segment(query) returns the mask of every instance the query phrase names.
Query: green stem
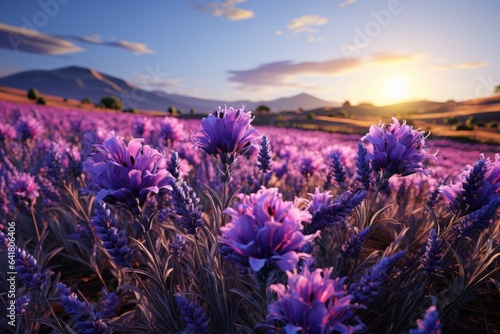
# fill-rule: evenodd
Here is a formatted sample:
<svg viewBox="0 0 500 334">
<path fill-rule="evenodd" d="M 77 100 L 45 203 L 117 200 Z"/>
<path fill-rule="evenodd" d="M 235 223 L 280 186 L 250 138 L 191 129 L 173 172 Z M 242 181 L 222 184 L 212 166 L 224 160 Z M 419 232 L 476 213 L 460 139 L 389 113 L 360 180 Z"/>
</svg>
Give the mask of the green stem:
<svg viewBox="0 0 500 334">
<path fill-rule="evenodd" d="M 47 304 L 52 315 L 56 321 L 58 326 L 61 331 L 61 333 L 65 333 L 65 331 L 59 320 L 56 315 L 51 306 L 45 294 L 46 293 L 41 293 L 43 296 Z"/>
<path fill-rule="evenodd" d="M 38 227 L 36 218 L 34 212 L 34 203 L 31 207 L 31 214 L 37 238 L 37 248 L 35 252 L 35 259 L 36 257 L 39 261 L 38 254 L 41 254 L 42 251 L 41 238 Z"/>
</svg>

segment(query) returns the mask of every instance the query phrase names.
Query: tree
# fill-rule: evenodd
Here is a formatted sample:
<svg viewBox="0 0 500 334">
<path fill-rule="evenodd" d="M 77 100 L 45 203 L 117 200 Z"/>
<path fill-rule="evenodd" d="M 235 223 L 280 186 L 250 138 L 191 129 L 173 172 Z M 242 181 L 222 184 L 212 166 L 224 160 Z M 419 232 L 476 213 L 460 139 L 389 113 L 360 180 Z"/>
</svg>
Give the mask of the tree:
<svg viewBox="0 0 500 334">
<path fill-rule="evenodd" d="M 174 106 L 170 106 L 167 111 L 168 111 L 168 113 L 172 116 L 174 116 L 178 114 L 177 108 Z"/>
<path fill-rule="evenodd" d="M 81 102 L 83 104 L 93 104 L 93 102 L 91 98 L 90 97 L 86 97 L 82 99 Z"/>
<path fill-rule="evenodd" d="M 117 110 L 121 110 L 123 107 L 122 101 L 117 97 L 115 96 L 106 96 L 102 98 L 101 97 L 100 106 L 102 107 Z"/>
<path fill-rule="evenodd" d="M 269 106 L 265 105 L 260 105 L 256 107 L 254 112 L 257 114 L 267 114 L 271 112 L 271 108 Z"/>
<path fill-rule="evenodd" d="M 494 92 L 495 94 L 500 95 L 500 85 L 499 85 L 495 87 Z"/>
<path fill-rule="evenodd" d="M 343 104 L 342 106 L 345 107 L 351 107 L 350 101 L 348 100 L 346 100 Z"/>
<path fill-rule="evenodd" d="M 46 99 L 44 97 L 40 96 L 37 99 L 36 103 L 40 105 L 46 105 Z"/>
<path fill-rule="evenodd" d="M 196 113 L 196 110 L 193 106 L 190 110 L 190 114 L 193 115 L 197 114 Z"/>
<path fill-rule="evenodd" d="M 40 96 L 40 95 L 39 91 L 35 88 L 30 88 L 27 93 L 27 97 L 32 100 L 37 100 Z"/>
</svg>

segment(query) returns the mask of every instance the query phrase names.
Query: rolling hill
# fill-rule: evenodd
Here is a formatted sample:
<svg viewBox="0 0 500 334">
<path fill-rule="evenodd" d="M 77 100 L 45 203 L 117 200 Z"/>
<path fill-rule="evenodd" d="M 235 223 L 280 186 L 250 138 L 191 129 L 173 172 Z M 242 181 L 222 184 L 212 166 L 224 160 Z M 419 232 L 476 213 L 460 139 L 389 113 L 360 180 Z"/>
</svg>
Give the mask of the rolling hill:
<svg viewBox="0 0 500 334">
<path fill-rule="evenodd" d="M 193 108 L 202 113 L 214 109 L 220 105 L 239 106 L 245 104 L 248 110 L 253 110 L 259 105 L 268 105 L 273 111 L 294 110 L 300 108 L 308 110 L 323 107 L 337 107 L 339 103 L 322 100 L 308 94 L 303 94 L 267 101 L 252 101 L 248 100 L 230 101 L 222 101 L 198 98 L 176 94 L 171 94 L 161 91 L 146 91 L 124 80 L 91 69 L 75 66 L 71 66 L 52 70 L 33 70 L 21 72 L 0 78 L 0 86 L 27 90 L 34 87 L 38 89 L 41 94 L 45 94 L 80 100 L 86 97 L 90 97 L 97 104 L 103 96 L 115 95 L 121 99 L 126 107 L 149 110 L 166 111 L 169 106 L 174 106 L 187 112 Z"/>
</svg>

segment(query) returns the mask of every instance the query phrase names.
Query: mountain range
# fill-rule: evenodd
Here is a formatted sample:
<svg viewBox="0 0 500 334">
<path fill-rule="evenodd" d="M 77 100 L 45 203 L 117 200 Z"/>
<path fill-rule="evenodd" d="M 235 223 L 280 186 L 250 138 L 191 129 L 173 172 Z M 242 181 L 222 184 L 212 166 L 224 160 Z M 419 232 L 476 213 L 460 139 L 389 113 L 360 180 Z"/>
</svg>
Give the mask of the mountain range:
<svg viewBox="0 0 500 334">
<path fill-rule="evenodd" d="M 113 95 L 121 99 L 125 108 L 134 108 L 148 110 L 166 111 L 171 105 L 186 112 L 193 108 L 200 112 L 212 111 L 218 106 L 227 105 L 237 107 L 245 104 L 247 110 L 253 110 L 260 105 L 266 105 L 273 111 L 288 111 L 300 108 L 307 110 L 325 107 L 336 107 L 340 105 L 338 102 L 326 101 L 304 93 L 268 101 L 252 101 L 248 100 L 224 101 L 205 99 L 176 94 L 170 94 L 163 91 L 148 91 L 140 88 L 122 79 L 87 68 L 75 66 L 71 66 L 52 70 L 30 70 L 17 73 L 0 78 L 0 86 L 15 88 L 25 90 L 36 88 L 40 93 L 80 100 L 87 97 L 91 98 L 94 103 L 98 103 L 102 97 Z"/>
</svg>

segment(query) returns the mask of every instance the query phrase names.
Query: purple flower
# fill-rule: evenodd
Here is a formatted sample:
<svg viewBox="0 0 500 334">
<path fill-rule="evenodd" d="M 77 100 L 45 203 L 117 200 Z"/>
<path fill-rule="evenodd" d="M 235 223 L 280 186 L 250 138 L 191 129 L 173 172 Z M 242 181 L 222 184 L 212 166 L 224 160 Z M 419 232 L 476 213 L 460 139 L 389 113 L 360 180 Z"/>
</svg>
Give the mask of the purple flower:
<svg viewBox="0 0 500 334">
<path fill-rule="evenodd" d="M 196 133 L 191 137 L 194 143 L 209 155 L 219 158 L 223 164 L 233 164 L 238 155 L 250 155 L 258 150 L 258 142 L 261 136 L 259 131 L 252 127 L 250 124 L 253 119 L 250 112 L 244 112 L 244 106 L 240 109 L 226 108 L 222 109 L 220 107 L 201 121 L 202 126 L 202 130 Z"/>
<path fill-rule="evenodd" d="M 22 140 L 30 139 L 35 140 L 41 137 L 45 131 L 43 126 L 38 120 L 31 116 L 26 117 L 22 116 L 17 122 L 16 125 L 16 129 Z"/>
<path fill-rule="evenodd" d="M 169 247 L 169 253 L 175 257 L 182 257 L 185 251 L 185 245 L 186 241 L 184 237 L 183 238 L 180 234 L 176 234 L 174 240 L 170 242 Z"/>
<path fill-rule="evenodd" d="M 44 158 L 44 166 L 51 181 L 55 183 L 62 184 L 65 179 L 65 172 L 62 159 L 62 155 L 60 151 L 55 142 L 52 142 Z"/>
<path fill-rule="evenodd" d="M 401 126 L 397 119 L 393 117 L 393 123 L 387 125 L 383 124 L 378 126 L 372 125 L 368 134 L 364 136 L 361 140 L 373 144 L 369 150 L 368 159 L 371 160 L 373 170 L 381 175 L 382 179 L 388 179 L 394 175 L 406 176 L 416 173 L 426 175 L 430 173 L 421 164 L 424 159 L 429 158 L 436 160 L 435 156 L 427 153 L 426 152 L 424 131 L 415 130 L 404 122 Z"/>
<path fill-rule="evenodd" d="M 325 269 L 316 269 L 311 273 L 306 265 L 301 273 L 294 272 L 287 272 L 288 278 L 288 286 L 281 284 L 273 284 L 269 288 L 277 293 L 277 299 L 268 306 L 267 324 L 274 321 L 279 325 L 275 329 L 289 334 L 293 333 L 314 334 L 338 332 L 347 333 L 352 333 L 364 327 L 360 322 L 355 326 L 351 326 L 347 323 L 354 317 L 353 309 L 357 306 L 350 304 L 354 297 L 347 293 L 344 287 L 345 278 L 332 280 L 330 276 L 333 268 Z"/>
<path fill-rule="evenodd" d="M 369 190 L 370 188 L 372 168 L 371 167 L 370 161 L 367 156 L 367 150 L 360 141 L 358 144 L 358 149 L 356 161 L 356 179 L 365 190 Z"/>
<path fill-rule="evenodd" d="M 316 152 L 306 151 L 300 158 L 299 166 L 299 170 L 302 175 L 306 177 L 309 177 L 320 172 L 324 170 L 325 167 L 322 160 L 322 157 L 315 153 Z"/>
<path fill-rule="evenodd" d="M 440 275 L 443 271 L 441 267 L 444 261 L 443 258 L 442 241 L 441 237 L 437 236 L 435 229 L 431 228 L 429 234 L 429 236 L 426 247 L 426 252 L 420 260 L 422 269 L 428 276 L 435 275 Z"/>
<path fill-rule="evenodd" d="M 134 132 L 136 137 L 143 138 L 147 138 L 151 135 L 154 130 L 154 127 L 150 118 L 144 117 L 142 118 L 138 118 L 134 120 L 133 126 Z"/>
<path fill-rule="evenodd" d="M 441 334 L 442 330 L 442 325 L 440 321 L 440 317 L 438 312 L 436 306 L 430 306 L 426 311 L 425 315 L 424 315 L 423 319 L 417 319 L 417 328 L 410 329 L 409 334 Z"/>
<path fill-rule="evenodd" d="M 113 292 L 107 292 L 103 287 L 102 294 L 102 298 L 99 303 L 99 307 L 101 316 L 105 318 L 110 318 L 115 316 L 118 305 L 118 300 L 119 302 L 118 296 Z"/>
<path fill-rule="evenodd" d="M 357 259 L 359 256 L 363 245 L 370 232 L 370 227 L 366 227 L 366 228 L 358 232 L 356 228 L 350 228 L 348 234 L 347 239 L 342 246 L 342 250 L 346 256 Z"/>
<path fill-rule="evenodd" d="M 167 116 L 162 121 L 160 124 L 160 130 L 159 135 L 163 142 L 164 146 L 170 146 L 181 139 L 184 132 L 183 126 L 175 117 L 171 117 Z"/>
<path fill-rule="evenodd" d="M 500 207 L 500 194 L 499 194 L 492 197 L 488 204 L 482 207 L 482 208 L 471 213 L 457 223 L 453 228 L 461 237 L 471 237 L 479 234 L 487 228 L 488 228 L 492 219 L 495 218 L 497 208 Z"/>
<path fill-rule="evenodd" d="M 29 210 L 34 204 L 38 196 L 39 198 L 39 194 L 38 190 L 41 189 L 35 181 L 34 177 L 26 173 L 16 173 L 12 177 L 9 182 L 8 189 L 12 192 L 14 200 L 16 204 L 19 208 L 24 210 L 27 209 Z"/>
<path fill-rule="evenodd" d="M 25 295 L 18 297 L 16 300 L 16 304 L 15 308 L 16 316 L 21 317 L 19 316 L 24 316 L 27 312 L 27 308 L 28 310 L 30 300 L 29 295 Z"/>
<path fill-rule="evenodd" d="M 180 311 L 183 316 L 186 323 L 186 327 L 182 334 L 198 333 L 199 334 L 208 334 L 208 319 L 201 306 L 200 306 L 194 301 L 190 302 L 182 296 L 175 296 Z"/>
<path fill-rule="evenodd" d="M 172 196 L 171 207 L 171 211 L 175 217 L 175 221 L 185 228 L 187 234 L 197 234 L 199 227 L 203 226 L 202 214 L 200 201 L 193 189 L 187 185 L 188 184 L 184 181 L 177 182 L 173 181 L 171 183 L 172 187 L 171 198 Z"/>
<path fill-rule="evenodd" d="M 307 233 L 309 234 L 319 230 L 322 230 L 328 227 L 337 226 L 343 229 L 347 229 L 347 218 L 354 209 L 357 206 L 366 198 L 366 190 L 361 190 L 355 193 L 352 193 L 348 191 L 338 198 L 334 199 L 330 204 L 329 199 L 329 191 L 322 195 L 317 188 L 316 192 L 313 196 L 313 199 L 309 205 L 309 209 L 312 215 L 311 223 L 307 227 Z M 320 203 L 317 198 L 321 198 L 321 205 L 317 204 Z"/>
<path fill-rule="evenodd" d="M 109 209 L 107 209 L 105 203 L 96 201 L 96 207 L 94 211 L 95 215 L 91 218 L 91 223 L 94 227 L 99 238 L 103 243 L 104 248 L 106 249 L 114 262 L 120 266 L 130 266 L 130 249 L 128 246 L 128 241 L 127 237 L 123 235 L 123 231 L 117 229 L 116 224 L 116 220 Z"/>
<path fill-rule="evenodd" d="M 110 332 L 106 324 L 102 321 L 102 317 L 100 313 L 95 311 L 92 305 L 89 305 L 85 302 L 79 301 L 75 293 L 73 292 L 62 283 L 58 283 L 57 287 L 60 294 L 59 296 L 61 304 L 66 312 L 71 318 L 72 322 L 73 322 L 78 333 L 93 334 L 101 334 Z"/>
<path fill-rule="evenodd" d="M 473 166 L 467 166 L 466 170 L 459 176 L 459 182 L 448 186 L 444 186 L 440 187 L 443 198 L 449 205 L 451 209 L 459 211 L 463 214 L 470 213 L 477 210 L 483 206 L 488 204 L 493 195 L 500 193 L 500 154 L 495 154 L 495 162 L 491 162 L 489 158 L 485 158 L 481 153 L 480 157 Z"/>
<path fill-rule="evenodd" d="M 167 170 L 165 156 L 144 143 L 142 139 L 132 139 L 126 146 L 123 138 L 115 135 L 112 131 L 113 136 L 105 141 L 103 145 L 96 145 L 96 152 L 92 153 L 84 163 L 84 170 L 90 174 L 94 183 L 98 187 L 97 202 L 104 201 L 111 204 L 120 203 L 125 204 L 134 215 L 140 214 L 147 200 L 152 196 L 172 189 L 169 182 L 174 179 Z"/>
<path fill-rule="evenodd" d="M 171 154 L 170 159 L 167 163 L 167 170 L 172 176 L 176 181 L 176 182 L 180 180 L 181 176 L 181 165 L 178 153 L 174 151 Z"/>
<path fill-rule="evenodd" d="M 41 271 L 41 267 L 33 257 L 26 251 L 18 248 L 15 254 L 15 265 L 17 274 L 17 278 L 26 286 L 32 289 L 37 290 L 43 290 L 45 289 L 50 278 L 51 273 L 49 270 Z"/>
<path fill-rule="evenodd" d="M 9 124 L 5 123 L 0 123 L 0 142 L 3 142 L 7 140 L 12 140 L 16 138 L 16 131 L 14 127 Z"/>
<path fill-rule="evenodd" d="M 340 151 L 334 151 L 328 156 L 329 162 L 329 168 L 325 185 L 325 188 L 327 188 L 331 185 L 333 178 L 337 183 L 339 185 L 343 185 L 346 180 L 346 172 L 342 162 L 342 157 Z"/>
<path fill-rule="evenodd" d="M 263 136 L 262 137 L 261 146 L 259 151 L 258 160 L 257 166 L 260 171 L 265 174 L 271 170 L 272 160 L 272 156 L 271 145 L 267 136 L 265 135 Z"/>
<path fill-rule="evenodd" d="M 383 286 L 386 282 L 386 275 L 404 255 L 405 251 L 400 252 L 388 257 L 383 257 L 377 264 L 372 267 L 356 281 L 350 284 L 349 291 L 354 297 L 355 302 L 368 306 L 372 303 L 374 299 L 378 296 Z"/>
<path fill-rule="evenodd" d="M 232 247 L 236 253 L 248 259 L 250 267 L 257 273 L 267 265 L 275 265 L 284 271 L 294 269 L 300 257 L 305 257 L 305 254 L 296 253 L 305 243 L 313 239 L 317 235 L 304 236 L 301 231 L 303 227 L 301 222 L 310 220 L 310 214 L 299 210 L 292 202 L 284 201 L 276 188 L 267 189 L 263 187 L 257 193 L 249 195 L 240 195 L 240 202 L 233 207 L 224 211 L 232 217 L 232 221 L 221 228 L 222 237 L 220 241 Z"/>
</svg>

